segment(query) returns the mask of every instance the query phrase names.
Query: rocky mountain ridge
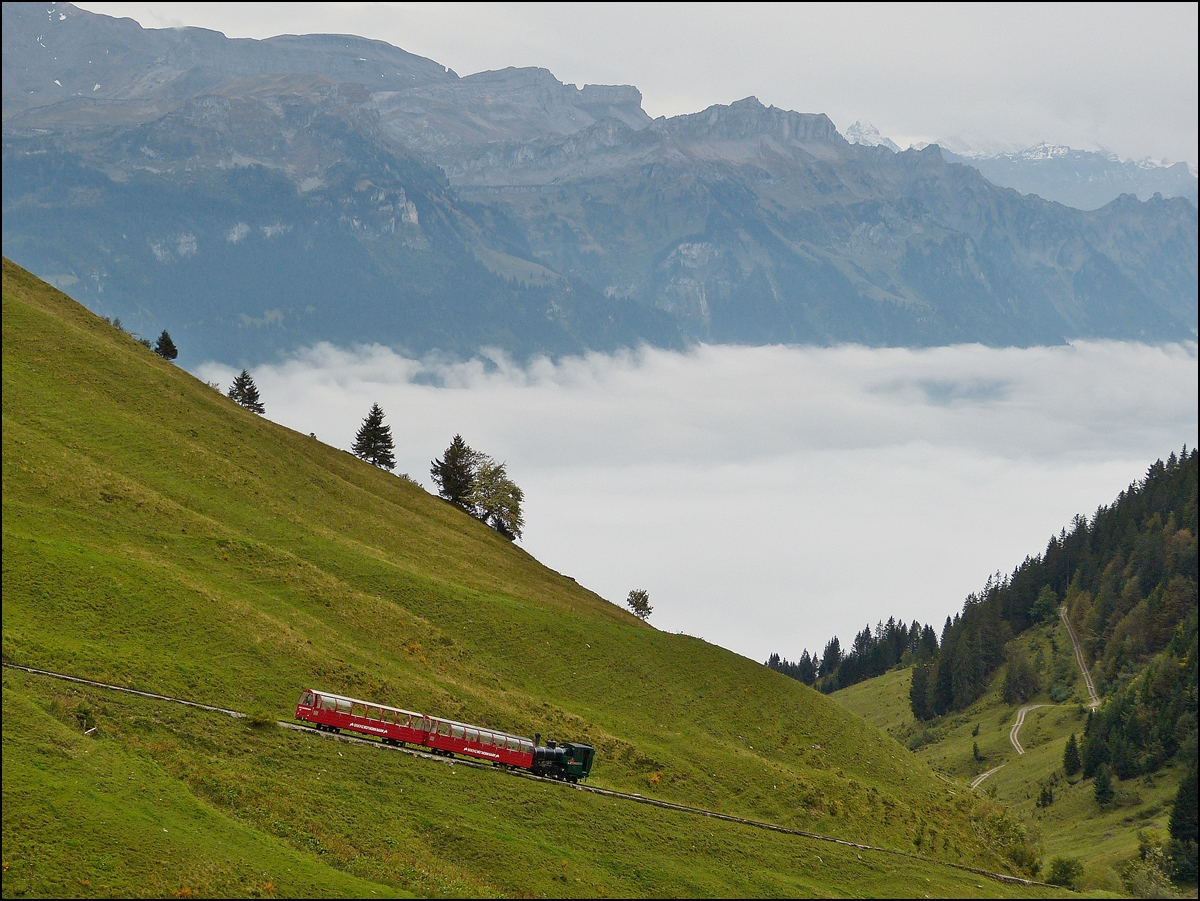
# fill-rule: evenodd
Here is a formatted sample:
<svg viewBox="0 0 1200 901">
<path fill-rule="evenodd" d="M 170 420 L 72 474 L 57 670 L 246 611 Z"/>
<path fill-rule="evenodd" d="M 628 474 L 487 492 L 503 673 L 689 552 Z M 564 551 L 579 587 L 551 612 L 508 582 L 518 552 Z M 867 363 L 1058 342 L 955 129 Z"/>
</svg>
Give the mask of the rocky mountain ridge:
<svg viewBox="0 0 1200 901">
<path fill-rule="evenodd" d="M 1196 210 L 1185 201 L 1126 197 L 1090 214 L 997 187 L 970 166 L 956 164 L 936 147 L 900 153 L 843 139 L 827 116 L 766 107 L 753 98 L 679 117 L 650 119 L 633 86 L 564 85 L 543 68 L 509 69 L 461 77 L 432 61 L 360 37 L 312 36 L 233 41 L 200 29 L 149 30 L 62 4 L 4 4 L 4 254 L 145 334 L 169 326 L 188 354 L 247 361 L 316 341 L 381 341 L 411 352 L 473 353 L 488 344 L 521 356 L 649 344 L 680 347 L 692 342 L 934 344 L 968 341 L 1026 345 L 1086 337 L 1193 340 L 1196 334 Z"/>
</svg>

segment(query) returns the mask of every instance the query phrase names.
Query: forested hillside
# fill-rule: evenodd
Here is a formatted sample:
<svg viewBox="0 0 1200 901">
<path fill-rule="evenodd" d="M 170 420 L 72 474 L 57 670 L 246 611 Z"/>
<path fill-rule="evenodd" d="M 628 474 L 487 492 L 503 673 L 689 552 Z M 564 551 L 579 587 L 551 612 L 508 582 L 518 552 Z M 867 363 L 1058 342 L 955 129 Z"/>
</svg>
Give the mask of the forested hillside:
<svg viewBox="0 0 1200 901">
<path fill-rule="evenodd" d="M 1122 778 L 1153 771 L 1183 748 L 1195 755 L 1197 662 L 1197 451 L 1185 449 L 1157 462 L 1109 506 L 1101 506 L 1090 519 L 1080 515 L 1049 542 L 1044 554 L 1028 558 L 1010 574 L 990 576 L 982 590 L 968 597 L 961 612 L 947 619 L 938 642 L 929 627 L 895 621 L 862 630 L 844 655 L 835 636 L 818 661 L 805 652 L 797 664 L 772 656 L 767 665 L 830 692 L 879 675 L 896 665 L 914 665 L 910 698 L 914 715 L 922 721 L 966 708 L 983 693 L 991 676 L 1005 664 L 1005 699 L 1022 702 L 1044 687 L 1055 701 L 1065 700 L 1074 674 L 1069 668 L 1043 675 L 1009 643 L 1032 626 L 1056 618 L 1063 603 L 1078 630 L 1100 694 L 1112 698 L 1091 720 L 1082 748 L 1087 775 L 1107 761 Z"/>
<path fill-rule="evenodd" d="M 888 731 L 946 776 L 960 778 L 1007 804 L 1042 841 L 1050 879 L 1081 888 L 1126 891 L 1137 897 L 1158 897 L 1196 879 L 1197 651 L 1197 451 L 1185 449 L 1151 465 L 1144 477 L 1090 517 L 1079 516 L 1049 542 L 1043 554 L 1028 558 L 1009 575 L 994 574 L 943 627 L 940 644 L 890 621 L 860 633 L 844 656 L 835 638 L 817 662 L 816 687 L 832 692 L 850 709 Z M 1098 696 L 1095 700 L 1073 651 L 1072 626 Z M 890 660 L 893 671 L 877 675 Z"/>
</svg>

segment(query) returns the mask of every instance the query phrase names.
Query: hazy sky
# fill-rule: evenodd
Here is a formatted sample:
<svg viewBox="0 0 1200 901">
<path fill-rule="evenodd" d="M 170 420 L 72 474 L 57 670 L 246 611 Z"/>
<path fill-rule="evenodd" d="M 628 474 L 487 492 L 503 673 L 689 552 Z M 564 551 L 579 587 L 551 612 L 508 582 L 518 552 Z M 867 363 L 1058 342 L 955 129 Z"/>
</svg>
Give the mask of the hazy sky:
<svg viewBox="0 0 1200 901">
<path fill-rule="evenodd" d="M 504 461 L 527 497 L 524 547 L 544 563 L 619 604 L 632 588 L 646 588 L 655 610 L 650 622 L 663 630 L 687 632 L 761 661 L 774 650 L 792 659 L 839 633 L 844 645 L 865 625 L 892 615 L 940 624 L 997 569 L 1009 572 L 1079 514 L 1111 502 L 1156 459 L 1197 441 L 1197 347 L 1081 343 L 1054 348 L 988 349 L 977 345 L 929 349 L 700 347 L 688 353 L 652 350 L 513 365 L 499 357 L 452 364 L 411 360 L 378 346 L 347 350 L 324 345 L 253 373 L 271 419 L 347 449 L 372 402 L 381 403 L 395 437 L 398 467 L 432 490 L 429 465 L 458 432 L 474 447 Z M 220 364 L 205 364 L 195 374 L 228 387 L 236 372 Z"/>
<path fill-rule="evenodd" d="M 754 95 L 764 103 L 804 112 L 825 112 L 842 131 L 859 118 L 871 122 L 900 145 L 953 137 L 999 149 L 1019 149 L 1045 140 L 1084 149 L 1108 148 L 1124 158 L 1155 157 L 1197 163 L 1197 4 L 823 4 L 186 3 L 82 3 L 83 9 L 134 18 L 147 27 L 191 25 L 216 29 L 232 37 L 263 38 L 282 33 L 350 33 L 382 40 L 447 65 L 461 75 L 509 66 L 541 66 L 566 83 L 634 84 L 643 92 L 645 109 L 654 116 L 687 113 Z"/>
</svg>

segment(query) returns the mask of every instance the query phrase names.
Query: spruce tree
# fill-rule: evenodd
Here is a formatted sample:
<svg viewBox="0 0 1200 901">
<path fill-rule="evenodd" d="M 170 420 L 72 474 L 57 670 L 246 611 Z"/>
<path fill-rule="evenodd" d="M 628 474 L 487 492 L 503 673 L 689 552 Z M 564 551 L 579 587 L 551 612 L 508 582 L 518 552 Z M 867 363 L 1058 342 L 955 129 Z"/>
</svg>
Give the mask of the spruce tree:
<svg viewBox="0 0 1200 901">
<path fill-rule="evenodd" d="M 158 354 L 167 360 L 175 360 L 178 355 L 178 351 L 167 330 L 164 329 L 158 339 L 153 349 Z"/>
<path fill-rule="evenodd" d="M 912 678 L 909 696 L 911 710 L 915 719 L 922 721 L 932 718 L 929 700 L 929 677 L 932 666 L 925 664 L 917 664 L 912 667 Z"/>
<path fill-rule="evenodd" d="M 1104 808 L 1114 799 L 1115 795 L 1111 772 L 1107 764 L 1102 764 L 1097 770 L 1094 783 L 1094 791 L 1095 799 L 1100 807 Z"/>
<path fill-rule="evenodd" d="M 395 469 L 394 444 L 389 426 L 383 423 L 384 413 L 381 407 L 375 402 L 357 433 L 352 452 L 362 460 L 389 471 Z"/>
<path fill-rule="evenodd" d="M 1197 775 L 1194 757 L 1190 766 L 1179 786 L 1169 821 L 1169 829 L 1171 837 L 1171 852 L 1175 878 L 1181 881 L 1195 882 L 1197 877 Z"/>
<path fill-rule="evenodd" d="M 471 496 L 480 455 L 466 444 L 460 435 L 456 434 L 441 459 L 435 459 L 431 464 L 431 476 L 439 489 L 439 495 L 444 499 L 468 512 L 474 513 Z"/>
<path fill-rule="evenodd" d="M 1077 742 L 1076 736 L 1073 732 L 1067 742 L 1064 752 L 1063 763 L 1064 772 L 1068 776 L 1072 776 L 1076 774 L 1080 771 L 1082 765 Z"/>
<path fill-rule="evenodd" d="M 236 377 L 228 392 L 229 397 L 249 411 L 262 415 L 266 413 L 264 407 L 260 400 L 258 390 L 251 376 L 244 368 L 240 375 Z"/>
</svg>

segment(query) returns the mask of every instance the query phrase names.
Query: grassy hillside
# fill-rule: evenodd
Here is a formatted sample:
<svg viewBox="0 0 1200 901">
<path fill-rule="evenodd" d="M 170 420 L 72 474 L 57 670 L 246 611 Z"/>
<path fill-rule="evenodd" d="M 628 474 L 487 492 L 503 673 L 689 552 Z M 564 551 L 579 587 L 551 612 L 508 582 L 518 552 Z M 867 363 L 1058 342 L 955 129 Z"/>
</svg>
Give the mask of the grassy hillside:
<svg viewBox="0 0 1200 901">
<path fill-rule="evenodd" d="M 333 448 L 250 414 L 5 259 L 3 276 L 3 660 L 287 719 L 303 686 L 321 687 L 522 733 L 591 741 L 599 750 L 594 783 L 992 869 L 1003 869 L 1003 820 L 837 703 L 745 658 L 687 636 L 663 634 L 536 561 L 503 537 L 418 488 Z M 455 768 L 48 681 L 4 671 L 4 895 L 21 894 L 520 894 L 894 894 L 898 887 L 943 895 L 1016 893 L 1003 885 L 929 862 L 912 862 L 624 803 L 489 772 Z"/>
<path fill-rule="evenodd" d="M 999 766 L 976 790 L 979 795 L 996 799 L 1022 820 L 1041 846 L 1046 862 L 1059 856 L 1076 858 L 1084 864 L 1084 888 L 1122 892 L 1121 868 L 1138 856 L 1141 836 L 1164 841 L 1171 808 L 1183 770 L 1179 762 L 1152 775 L 1117 783 L 1116 802 L 1102 810 L 1095 801 L 1093 780 L 1063 775 L 1063 752 L 1071 733 L 1081 737 L 1086 719 L 1086 691 L 1078 667 L 1074 667 L 1074 695 L 1056 705 L 1045 690 L 1028 700 L 1028 705 L 1044 705 L 1028 713 L 1018 737 L 1026 753 L 1019 756 L 1008 738 L 1020 705 L 1004 703 L 1001 690 L 1003 671 L 997 674 L 982 697 L 965 710 L 922 725 L 915 720 L 909 706 L 910 669 L 898 669 L 834 693 L 831 697 L 913 749 L 917 757 L 949 777 L 968 782 Z M 1057 619 L 1028 631 L 1014 642 L 1041 669 L 1044 683 L 1072 652 L 1065 626 Z M 1041 808 L 1037 802 L 1044 786 L 1053 792 L 1053 804 Z"/>
</svg>

